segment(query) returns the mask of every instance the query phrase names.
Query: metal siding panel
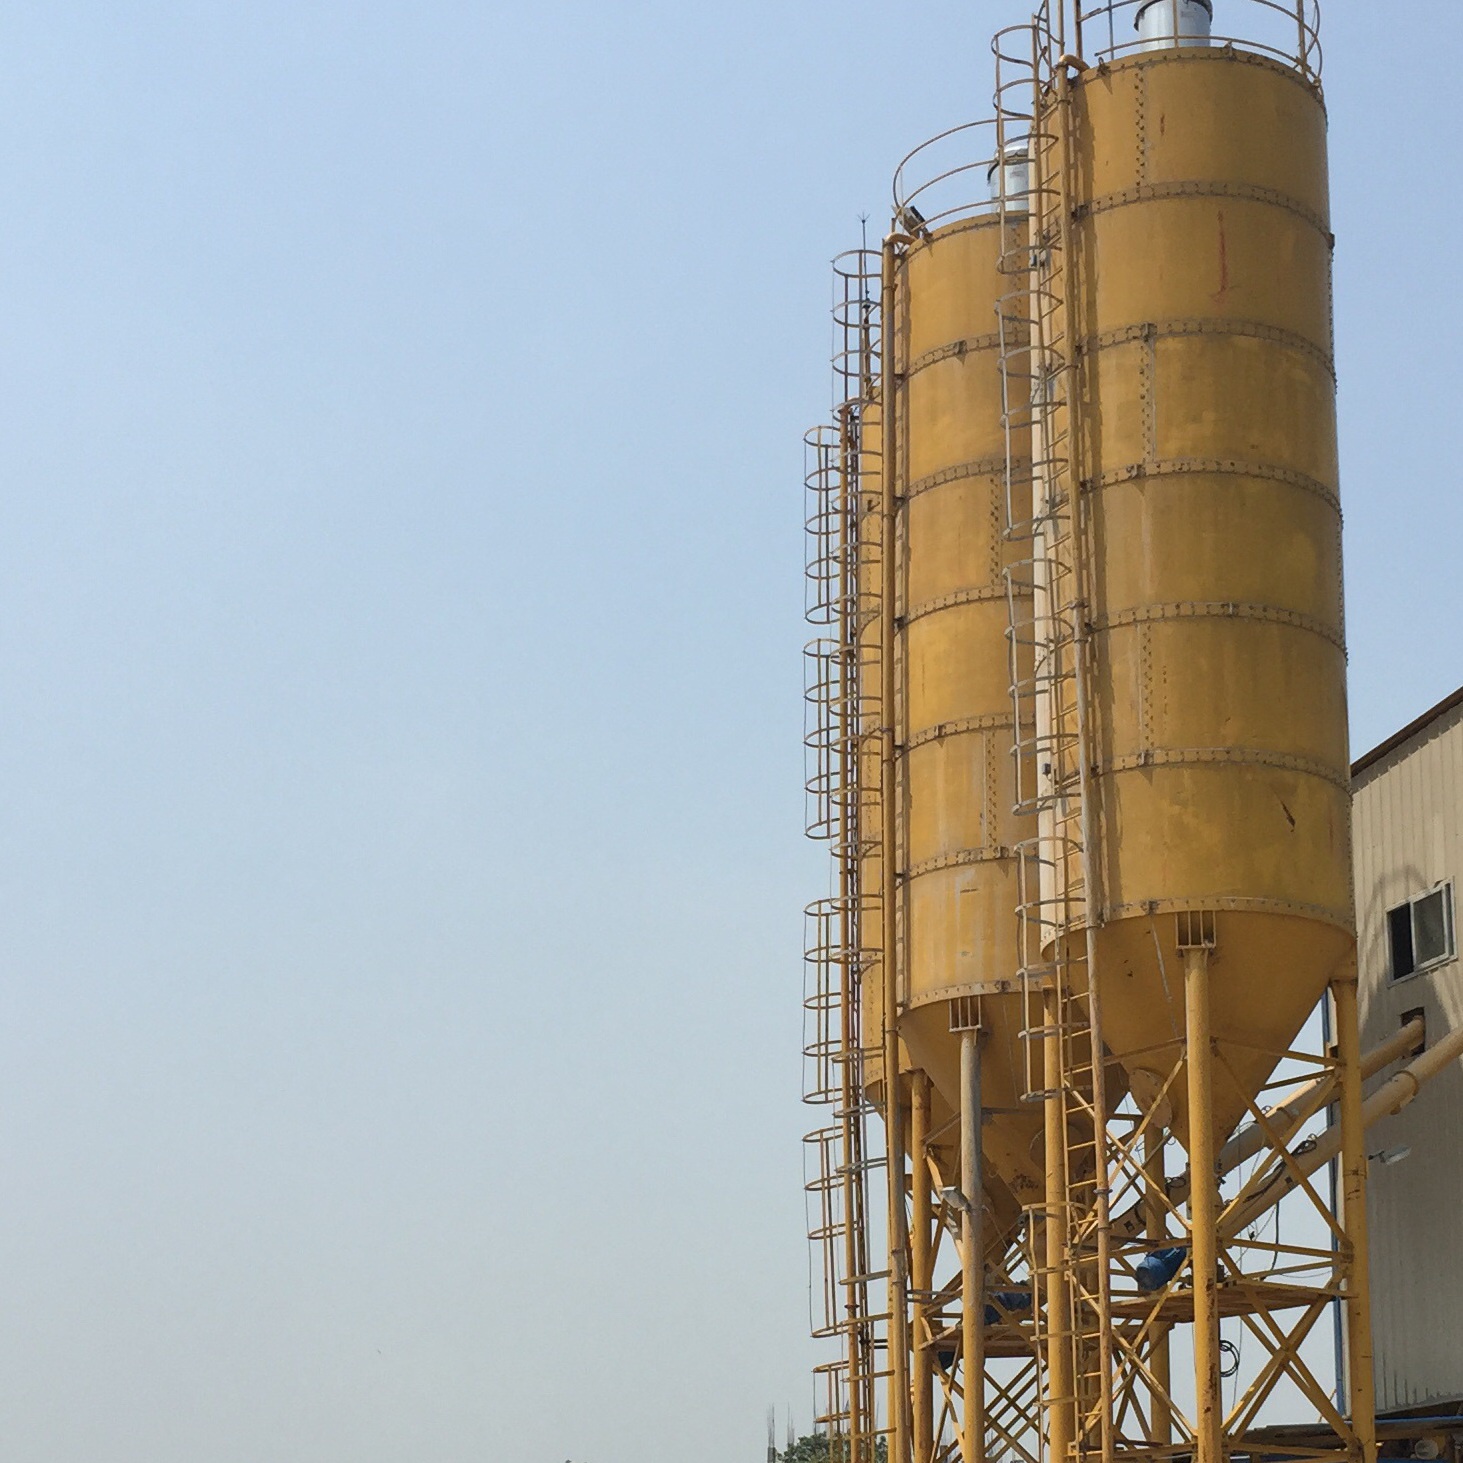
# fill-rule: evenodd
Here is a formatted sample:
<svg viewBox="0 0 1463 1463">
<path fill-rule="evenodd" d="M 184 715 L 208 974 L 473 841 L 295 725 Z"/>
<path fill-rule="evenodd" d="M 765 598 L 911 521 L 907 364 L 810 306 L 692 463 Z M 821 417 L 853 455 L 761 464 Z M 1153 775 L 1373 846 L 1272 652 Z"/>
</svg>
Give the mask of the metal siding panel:
<svg viewBox="0 0 1463 1463">
<path fill-rule="evenodd" d="M 1463 1397 L 1463 1336 L 1452 1322 L 1463 1308 L 1463 1268 L 1445 1261 L 1463 1246 L 1463 1146 L 1456 1137 L 1463 1128 L 1463 1067 L 1439 1075 L 1414 1105 L 1377 1126 L 1367 1145 L 1372 1151 L 1407 1146 L 1413 1150 L 1408 1159 L 1391 1166 L 1373 1165 L 1370 1188 L 1373 1301 L 1379 1409 L 1395 1410 Z M 1457 960 L 1394 986 L 1386 980 L 1385 915 L 1387 908 L 1445 878 L 1463 883 L 1463 712 L 1460 708 L 1426 729 L 1417 740 L 1369 770 L 1354 794 L 1364 1042 L 1374 1044 L 1395 1028 L 1404 1010 L 1420 1006 L 1426 1010 L 1430 1040 L 1463 1022 L 1463 970 Z"/>
</svg>

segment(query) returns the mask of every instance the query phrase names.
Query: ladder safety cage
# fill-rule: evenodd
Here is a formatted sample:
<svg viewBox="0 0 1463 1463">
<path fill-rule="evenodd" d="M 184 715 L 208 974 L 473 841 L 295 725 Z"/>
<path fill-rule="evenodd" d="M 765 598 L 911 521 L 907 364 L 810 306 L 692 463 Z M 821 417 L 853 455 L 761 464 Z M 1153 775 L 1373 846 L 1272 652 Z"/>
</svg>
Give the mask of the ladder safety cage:
<svg viewBox="0 0 1463 1463">
<path fill-rule="evenodd" d="M 863 971 L 873 962 L 862 932 L 878 918 L 878 905 L 864 890 L 861 869 L 876 816 L 859 771 L 868 721 L 877 714 L 865 668 L 867 627 L 879 620 L 861 540 L 861 483 L 873 444 L 865 440 L 864 419 L 875 396 L 879 345 L 878 253 L 860 248 L 833 261 L 833 419 L 805 437 L 806 615 L 816 634 L 804 650 L 807 827 L 809 836 L 830 844 L 832 892 L 806 909 L 805 970 L 805 1101 L 831 1109 L 828 1120 L 808 1134 L 804 1142 L 808 1232 L 819 1280 L 813 1294 L 812 1335 L 838 1344 L 835 1356 L 814 1369 L 822 1389 L 815 1424 L 839 1442 L 847 1463 L 874 1463 L 877 1386 L 887 1374 L 887 1318 L 870 1309 L 869 1221 L 870 1176 L 887 1162 L 871 1133 L 860 994 Z"/>
<path fill-rule="evenodd" d="M 922 1136 L 916 1119 L 909 1151 L 911 1167 L 904 1217 L 906 1234 L 923 1238 L 902 1257 L 910 1272 L 908 1333 L 911 1361 L 923 1355 L 926 1383 L 934 1386 L 934 1409 L 928 1413 L 915 1366 L 916 1399 L 907 1442 L 914 1463 L 964 1463 L 969 1438 L 968 1419 L 973 1408 L 984 1437 L 982 1456 L 1017 1463 L 1041 1463 L 1041 1365 L 1037 1354 L 1028 1245 L 1018 1230 L 1003 1256 L 983 1253 L 979 1326 L 984 1333 L 980 1376 L 965 1375 L 964 1337 L 967 1302 L 961 1252 L 962 1213 L 952 1200 L 951 1174 L 942 1172 L 931 1145 L 941 1136 L 949 1141 L 949 1122 Z M 1030 144 L 1024 131 L 993 117 L 949 128 L 917 146 L 900 162 L 893 180 L 894 226 L 908 238 L 910 252 L 966 227 L 995 227 L 1001 232 L 998 253 L 1003 269 L 1019 243 L 1024 261 Z M 891 370 L 896 404 L 902 376 L 896 363 Z M 922 1185 L 933 1185 L 934 1193 L 918 1194 Z"/>
<path fill-rule="evenodd" d="M 1042 1367 L 1043 1438 L 1054 1463 L 1096 1452 L 1111 1456 L 1114 1408 L 1108 1249 L 1107 1073 L 1093 958 L 1093 932 L 1103 918 L 1094 847 L 1088 617 L 1077 344 L 1077 289 L 1070 256 L 1071 166 L 1065 5 L 1044 3 L 1029 25 L 1001 31 L 995 39 L 997 124 L 1003 149 L 1022 141 L 1027 155 L 1022 199 L 1002 199 L 1003 210 L 1025 209 L 1025 243 L 1010 249 L 1002 261 L 1013 282 L 999 309 L 1006 447 L 1007 538 L 1020 552 L 1006 574 L 1018 807 L 1036 820 L 1036 834 L 1016 849 L 1027 1098 L 1046 1106 L 1046 1195 L 1027 1212 Z"/>
</svg>

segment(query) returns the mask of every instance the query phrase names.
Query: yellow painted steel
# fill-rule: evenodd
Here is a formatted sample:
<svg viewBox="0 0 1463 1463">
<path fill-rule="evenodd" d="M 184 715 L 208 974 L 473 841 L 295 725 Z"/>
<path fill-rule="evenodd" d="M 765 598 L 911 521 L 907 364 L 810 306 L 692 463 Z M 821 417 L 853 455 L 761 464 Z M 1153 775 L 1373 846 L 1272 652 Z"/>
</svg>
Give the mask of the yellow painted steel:
<svg viewBox="0 0 1463 1463">
<path fill-rule="evenodd" d="M 1225 1139 L 1305 1020 L 1353 942 L 1345 678 L 1324 113 L 1318 94 L 1290 67 L 1241 53 L 1184 46 L 1085 70 L 1072 81 L 1070 111 L 1082 433 L 1077 452 L 1090 527 L 1091 749 L 1098 880 L 1096 955 L 1104 1038 L 1144 1101 L 1171 1071 L 1185 1035 L 1184 963 L 1174 943 L 1175 913 L 1213 912 L 1218 935 L 1205 978 L 1216 1061 L 1208 1151 Z M 1185 1081 L 1168 1086 L 1174 1131 L 1191 1147 Z"/>
<path fill-rule="evenodd" d="M 1041 1193 L 1041 1156 L 1031 1148 L 1041 1124 L 1040 1111 L 1020 1101 L 1027 1085 L 1019 972 L 1015 845 L 1034 831 L 1017 814 L 1007 633 L 1005 457 L 997 302 L 1013 288 L 999 264 L 1011 230 L 993 213 L 949 224 L 907 248 L 899 263 L 894 321 L 899 359 L 896 430 L 898 478 L 902 487 L 902 706 L 900 789 L 906 821 L 904 856 L 904 988 L 899 1030 L 913 1063 L 928 1073 L 945 1107 L 957 1113 L 961 1105 L 961 1037 L 952 1029 L 951 1002 L 964 1001 L 983 1029 L 981 1066 L 989 1190 L 1003 1184 L 1018 1202 L 1032 1203 Z"/>
<path fill-rule="evenodd" d="M 1033 221 L 968 202 L 924 224 L 904 193 L 882 259 L 877 332 L 863 343 L 867 382 L 839 423 L 857 507 L 847 531 L 857 605 L 841 632 L 858 665 L 850 819 L 859 1000 L 856 1069 L 887 1136 L 887 1309 L 881 1320 L 887 1396 L 876 1426 L 896 1463 L 925 1463 L 952 1446 L 969 1463 L 1017 1435 L 1058 1463 L 1080 1456 L 1219 1463 L 1244 1442 L 1271 1393 L 1290 1374 L 1335 1438 L 1317 1457 L 1366 1463 L 1375 1453 L 1369 1410 L 1361 1078 L 1349 960 L 1354 949 L 1324 113 L 1311 71 L 1228 46 L 1184 46 L 1079 60 L 1045 3 L 1031 29 L 1030 110 L 1002 112 L 999 167 L 1030 176 Z M 1321 1208 L 1288 1144 L 1324 1101 L 1338 1104 L 1344 1228 L 1331 1262 L 1302 1245 L 1252 1245 L 1237 1231 L 1293 1181 Z M 1340 1418 L 1298 1356 L 1334 1295 L 1343 1296 L 1356 1418 Z M 1263 1086 L 1330 982 L 1338 1023 L 1337 1054 L 1294 1058 L 1305 1078 L 1278 1108 Z M 1225 1410 L 1220 1319 L 1244 1315 L 1268 1355 Z M 1189 1253 L 1166 1288 L 1147 1290 L 1139 1262 L 1173 1246 Z M 987 1325 L 985 1299 L 1024 1295 L 1029 1322 Z M 1029 1359 L 1039 1396 L 1006 1391 L 1004 1366 Z M 1003 410 L 1033 427 L 1010 459 Z M 1257 1160 L 1231 1200 L 1218 1179 L 1249 1157 Z M 1030 339 L 1001 347 L 997 310 Z M 1170 1382 L 1191 1355 L 1194 1387 Z M 1226 1143 L 1251 1108 L 1261 1121 Z M 1007 575 L 1030 596 L 1012 604 Z"/>
<path fill-rule="evenodd" d="M 859 715 L 855 820 L 859 847 L 859 880 L 862 915 L 862 1006 L 865 1040 L 862 1068 L 868 1094 L 876 1104 L 884 1104 L 885 983 L 883 977 L 882 892 L 884 888 L 883 826 L 884 780 L 882 729 L 884 619 L 882 614 L 884 517 L 882 501 L 883 414 L 880 400 L 865 405 L 856 452 L 861 490 L 857 507 L 856 626 Z"/>
</svg>

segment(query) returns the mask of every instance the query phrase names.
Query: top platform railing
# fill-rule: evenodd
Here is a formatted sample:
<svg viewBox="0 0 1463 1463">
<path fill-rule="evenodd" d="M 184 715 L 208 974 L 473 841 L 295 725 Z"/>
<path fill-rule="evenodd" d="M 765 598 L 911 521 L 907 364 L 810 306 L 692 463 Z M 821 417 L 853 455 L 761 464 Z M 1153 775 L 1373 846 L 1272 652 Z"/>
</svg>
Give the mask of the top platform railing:
<svg viewBox="0 0 1463 1463">
<path fill-rule="evenodd" d="M 1027 153 L 1025 139 L 1002 139 L 995 117 L 954 126 L 918 145 L 898 164 L 893 179 L 894 220 L 915 238 L 959 220 L 999 216 L 1002 212 L 1025 211 Z"/>
<path fill-rule="evenodd" d="M 1096 4 L 1079 0 L 1044 0 L 1036 20 L 1057 60 L 1059 51 L 1089 62 L 1109 62 L 1160 50 L 1192 48 L 1235 51 L 1269 58 L 1298 71 L 1306 80 L 1319 87 L 1323 65 L 1319 0 L 1107 0 Z M 1185 34 L 1189 27 L 1187 17 L 1203 10 L 1208 13 L 1207 35 Z M 1070 21 L 1060 15 L 1066 9 Z"/>
<path fill-rule="evenodd" d="M 898 164 L 893 179 L 894 219 L 915 238 L 956 221 L 1001 215 L 1024 215 L 1031 201 L 1027 193 L 1026 168 L 1029 153 L 1041 144 L 1040 95 L 1062 65 L 1073 57 L 1093 65 L 1161 51 L 1231 51 L 1267 58 L 1292 69 L 1319 89 L 1322 66 L 1319 0 L 1103 0 L 1043 0 L 1030 22 L 1000 31 L 992 41 L 997 60 L 996 117 L 955 126 L 921 143 Z M 1192 34 L 1192 18 L 1204 14 L 1207 34 Z"/>
</svg>

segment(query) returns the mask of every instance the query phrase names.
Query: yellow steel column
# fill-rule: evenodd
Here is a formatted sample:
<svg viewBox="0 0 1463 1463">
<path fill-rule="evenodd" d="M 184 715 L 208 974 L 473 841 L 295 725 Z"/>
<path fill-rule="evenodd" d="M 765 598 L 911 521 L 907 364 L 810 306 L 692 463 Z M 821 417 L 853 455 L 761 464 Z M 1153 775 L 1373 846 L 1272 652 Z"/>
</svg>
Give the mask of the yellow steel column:
<svg viewBox="0 0 1463 1463">
<path fill-rule="evenodd" d="M 865 1273 L 868 1269 L 859 1240 L 864 1211 L 859 1186 L 864 1182 L 858 1167 L 862 1160 L 861 1143 L 856 1142 L 859 1133 L 857 1105 L 861 1100 L 850 1043 L 854 1006 L 851 970 L 846 960 L 842 968 L 842 992 L 841 1009 L 845 1047 L 841 1081 L 842 1125 L 845 1354 L 847 1366 L 849 1463 L 865 1463 L 865 1439 L 873 1420 L 865 1414 L 866 1389 L 862 1343 L 867 1314 Z M 851 892 L 846 886 L 842 920 L 844 924 L 843 949 L 850 948 L 848 909 Z"/>
<path fill-rule="evenodd" d="M 1332 984 L 1336 1021 L 1337 1053 L 1341 1066 L 1340 1124 L 1341 1128 L 1342 1220 L 1349 1252 L 1345 1307 L 1347 1338 L 1348 1394 L 1353 1425 L 1360 1441 L 1361 1463 L 1374 1463 L 1377 1453 L 1373 1359 L 1370 1308 L 1368 1232 L 1365 1206 L 1366 1162 L 1357 1005 L 1357 973 L 1354 957 Z"/>
<path fill-rule="evenodd" d="M 1208 948 L 1184 948 L 1187 1049 L 1187 1080 L 1192 1184 L 1190 1202 L 1192 1287 L 1194 1310 L 1193 1337 L 1196 1399 L 1194 1463 L 1222 1463 L 1222 1406 L 1220 1384 L 1219 1322 L 1217 1288 L 1218 1242 L 1217 1232 L 1218 1190 L 1214 1133 L 1210 1115 L 1213 1111 L 1213 1061 Z"/>
<path fill-rule="evenodd" d="M 897 544 L 895 359 L 897 326 L 895 267 L 900 236 L 891 233 L 884 242 L 882 255 L 881 362 L 880 561 L 881 881 L 881 951 L 884 1005 L 883 1053 L 887 1157 L 888 1247 L 889 1463 L 909 1463 L 908 1245 L 905 1200 L 906 1153 L 901 1106 L 903 1097 L 900 1071 L 898 950 L 897 791 L 897 681 L 895 656 L 897 575 Z"/>
<path fill-rule="evenodd" d="M 962 1362 L 963 1384 L 962 1447 L 964 1463 L 984 1463 L 985 1426 L 984 1267 L 983 1241 L 984 1187 L 982 1169 L 982 1107 L 979 1027 L 963 1032 L 961 1047 L 961 1186 L 964 1202 L 962 1217 Z"/>
<path fill-rule="evenodd" d="M 849 1463 L 865 1463 L 865 1438 L 874 1420 L 866 1414 L 863 1342 L 867 1318 L 866 1248 L 861 1242 L 864 1219 L 861 1065 L 855 1058 L 862 1041 L 856 976 L 848 954 L 857 939 L 854 909 L 860 894 L 856 809 L 846 796 L 839 801 L 836 853 L 839 885 L 839 944 L 844 956 L 840 964 L 841 1113 L 845 1351 L 847 1370 Z M 858 787 L 859 766 L 857 714 L 859 665 L 858 644 L 858 565 L 848 549 L 848 524 L 858 513 L 858 503 L 849 499 L 849 483 L 857 480 L 857 453 L 847 405 L 839 413 L 840 532 L 845 550 L 839 556 L 840 713 L 844 727 L 838 751 L 840 780 L 845 790 Z M 867 360 L 868 344 L 861 340 L 860 360 Z"/>
<path fill-rule="evenodd" d="M 1067 1190 L 1065 1164 L 1066 1127 L 1062 1092 L 1055 1086 L 1060 1069 L 1060 1005 L 1054 984 L 1043 993 L 1044 1069 L 1048 1090 L 1044 1102 L 1045 1187 L 1044 1256 L 1045 1274 L 1044 1295 L 1034 1298 L 1035 1303 L 1044 1304 L 1046 1333 L 1047 1463 L 1068 1463 L 1075 1431 L 1075 1406 L 1070 1304 L 1065 1271 Z"/>
<path fill-rule="evenodd" d="M 1171 1400 L 1171 1327 L 1157 1322 L 1149 1348 L 1148 1365 L 1154 1384 L 1151 1425 L 1154 1442 L 1164 1446 L 1172 1441 L 1173 1410 Z M 1166 1189 L 1165 1157 L 1166 1149 L 1163 1131 L 1154 1124 L 1145 1132 L 1144 1153 L 1147 1182 L 1145 1239 L 1160 1246 L 1169 1237 L 1163 1200 Z"/>
<path fill-rule="evenodd" d="M 928 1154 L 931 1102 L 931 1080 L 924 1071 L 913 1073 L 911 1149 L 913 1208 L 911 1246 L 913 1339 L 912 1344 L 913 1400 L 912 1411 L 914 1463 L 931 1463 L 934 1448 L 933 1421 L 934 1356 L 929 1343 L 929 1294 L 933 1287 L 932 1246 L 933 1205 Z"/>
</svg>

